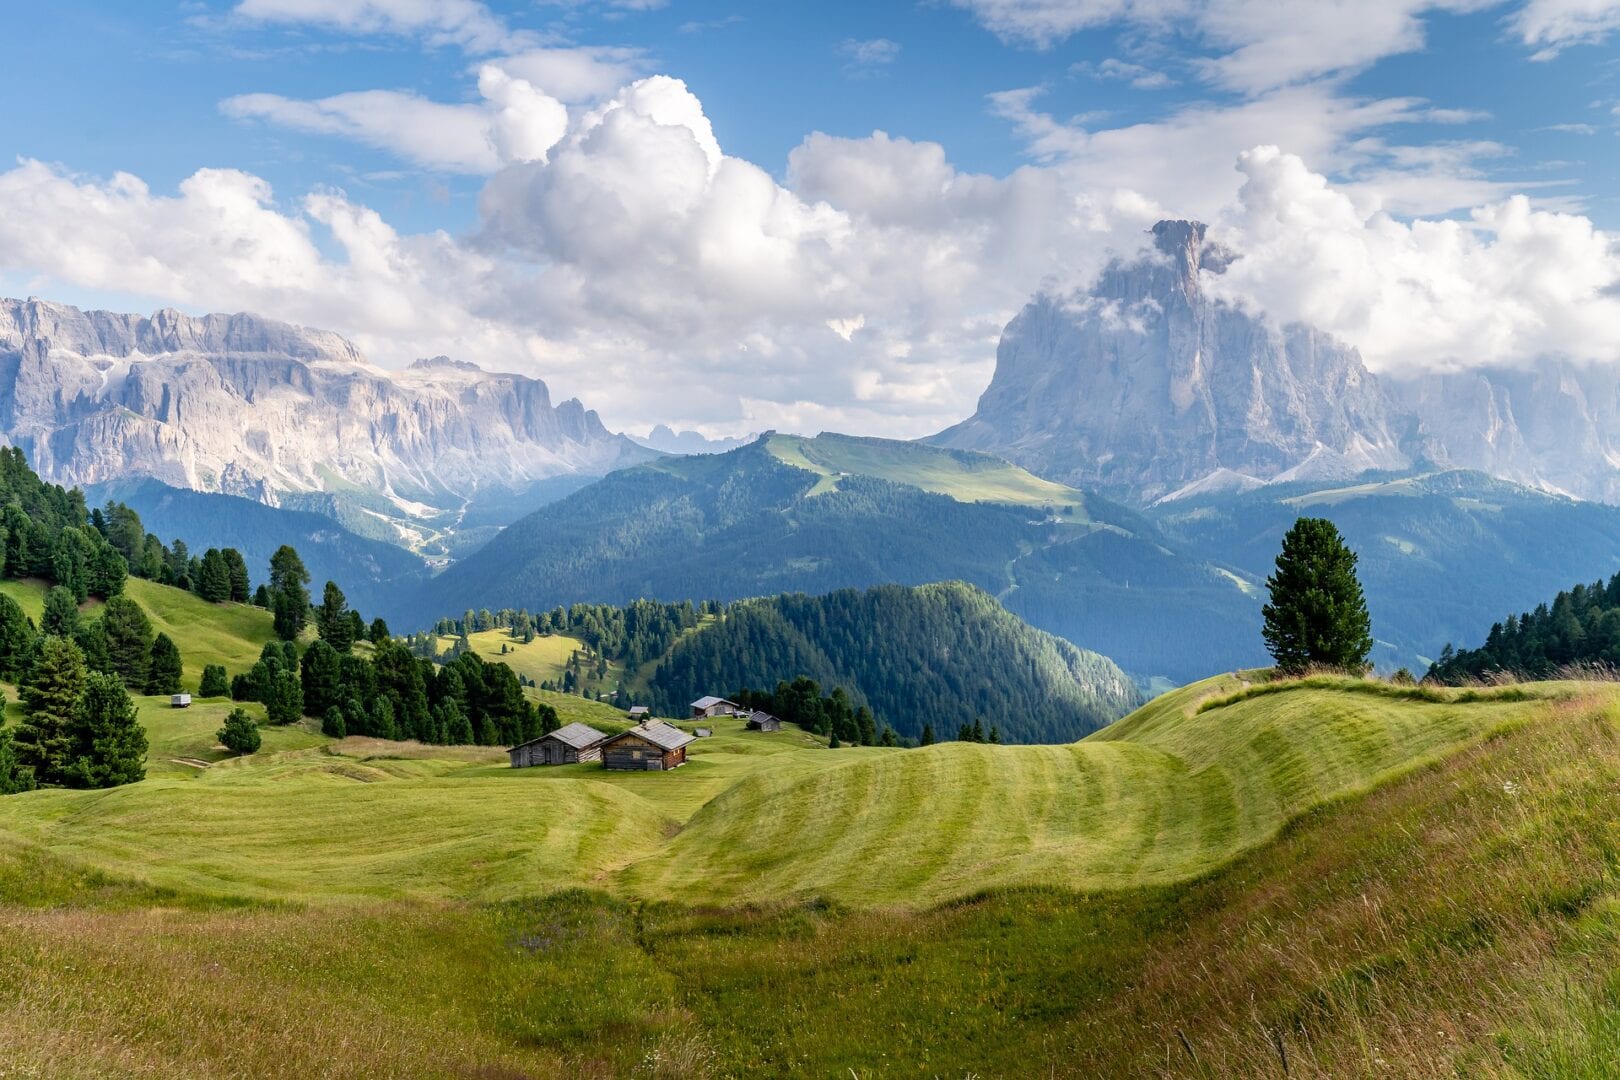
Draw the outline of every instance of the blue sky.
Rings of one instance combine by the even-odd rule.
[[[956,0],[743,4],[694,0],[510,3],[469,0],[233,0],[173,4],[59,0],[34,12],[0,76],[11,122],[0,141],[17,168],[0,176],[0,286],[71,302],[132,307],[241,308],[344,331],[385,366],[439,351],[541,375],[630,429],[665,421],[720,432],[767,426],[920,433],[960,417],[988,377],[999,326],[1035,288],[1070,288],[1133,244],[1156,214],[1203,216],[1254,253],[1247,297],[1283,318],[1308,317],[1353,340],[1376,368],[1527,361],[1548,351],[1604,360],[1620,354],[1586,300],[1609,295],[1620,206],[1620,0],[1297,0]],[[1423,297],[1451,297],[1411,327],[1396,315],[1415,306],[1371,267],[1399,265]],[[1299,287],[1299,250],[1336,261],[1331,291]],[[1529,252],[1553,252],[1556,282],[1517,280]],[[1507,289],[1539,294],[1512,326],[1500,322]],[[1366,268],[1347,284],[1345,251]]]

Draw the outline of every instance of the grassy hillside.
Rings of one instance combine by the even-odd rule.
[[[8,1069],[24,1076],[856,1075],[1282,1076],[1347,1076],[1607,1077],[1620,1030],[1617,842],[1611,796],[1620,785],[1620,707],[1611,688],[1545,687],[1539,700],[1422,702],[1351,684],[1316,683],[1203,708],[1244,689],[1234,677],[1180,692],[1076,748],[943,747],[935,751],[828,751],[783,738],[726,731],[676,774],[587,779],[587,769],[533,770],[500,778],[528,795],[526,817],[510,808],[481,752],[357,744],[255,755],[183,781],[157,781],[110,793],[41,793],[0,800],[0,966],[29,974],[0,984]],[[668,851],[710,828],[713,811],[775,774],[789,793],[821,780],[818,799],[896,761],[922,761],[911,788],[884,780],[829,845],[801,832],[819,867],[861,864],[893,890],[880,906],[856,910],[825,903],[714,908],[716,897],[767,893],[738,881],[690,882],[677,902],[647,902],[630,887],[659,857],[616,872],[603,852]],[[903,801],[934,817],[935,779],[949,771],[993,792],[940,828],[1007,857],[983,862],[972,897],[931,907],[879,842],[889,829],[930,834],[887,809]],[[1203,786],[1221,829],[1189,829],[1195,813],[1180,799],[1144,816],[1130,756],[1179,758],[1154,784]],[[491,903],[408,899],[497,894],[525,875],[536,892],[554,886],[571,849],[607,888]],[[93,842],[47,848],[74,826],[67,797],[113,826],[111,839],[146,854],[117,871]],[[1095,872],[1006,891],[1055,842]],[[578,800],[589,798],[615,821],[628,814],[629,835],[579,832]],[[441,793],[455,783],[493,815],[479,836]],[[230,876],[232,896],[278,892],[343,903],[218,902],[214,885]],[[753,850],[754,869],[781,880],[802,855]],[[232,816],[228,835],[171,820],[180,791],[204,823]],[[1111,888],[1097,852],[1113,844],[1133,883]],[[796,803],[735,803],[763,828]],[[1084,771],[1049,756],[1085,752],[1096,762]],[[92,805],[135,799],[144,790],[158,794],[147,808]],[[433,812],[418,814],[396,791],[426,796]],[[1099,830],[1086,851],[1067,818]],[[1084,806],[1117,802],[1124,824]],[[325,804],[325,836],[305,800]],[[180,868],[166,833],[196,865]],[[1277,829],[1287,806],[1306,811]],[[827,827],[815,805],[806,826]]]
[[[125,583],[125,594],[136,601],[148,615],[154,631],[168,634],[182,652],[184,688],[196,691],[205,664],[222,663],[231,674],[246,670],[258,659],[263,647],[273,636],[271,615],[262,609],[240,604],[211,604],[186,591],[131,577]],[[48,584],[38,580],[0,580],[0,592],[12,598],[36,624],[42,615]],[[84,618],[98,618],[102,604],[94,599],[82,607]]]
[[[1040,508],[1085,522],[1085,496],[1077,490],[1038,477],[1002,459],[985,454],[932,447],[924,444],[824,433],[813,438],[774,434],[764,441],[770,453],[782,461],[823,477],[810,494],[836,490],[840,478],[850,475],[872,477],[947,496],[961,502],[981,502]]]
[[[1088,889],[1158,884],[1196,877],[1271,838],[1289,819],[1328,800],[1366,789],[1393,773],[1544,708],[1542,702],[1491,701],[1454,704],[1414,701],[1351,688],[1381,685],[1323,680],[1199,713],[1195,704],[1225,686],[1210,682],[1165,696],[1116,727],[1068,746],[1009,747],[951,744],[874,758],[803,776],[761,771],[705,807],[671,844],[626,871],[623,884],[633,893],[674,899],[699,894],[723,903],[825,897],[849,904],[934,903],[993,887],[1041,885]]]

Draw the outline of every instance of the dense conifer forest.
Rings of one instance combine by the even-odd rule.
[[[1457,650],[1449,643],[1429,671],[1429,678],[1452,684],[1503,675],[1524,679],[1549,679],[1567,665],[1620,665],[1620,573],[1605,582],[1601,580],[1559,592],[1550,605],[1544,603],[1527,612],[1509,616],[1492,626],[1483,644],[1475,649]]]

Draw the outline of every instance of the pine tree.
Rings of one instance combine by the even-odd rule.
[[[0,594],[0,677],[10,681],[17,681],[26,670],[33,656],[36,638],[33,625],[21,608],[11,597]]]
[[[223,665],[209,664],[204,667],[199,687],[199,696],[203,698],[228,696],[230,692],[226,669]]]
[[[303,715],[303,701],[301,688],[296,673],[291,668],[281,667],[270,671],[266,684],[262,688],[262,701],[266,708],[269,722],[276,725],[284,725],[297,722]]]
[[[310,576],[296,550],[288,545],[283,545],[272,555],[270,566],[269,599],[274,618],[273,625],[276,636],[286,641],[295,641],[309,621],[310,599],[307,587]]]
[[[1346,546],[1336,526],[1326,519],[1299,518],[1284,538],[1274,574],[1267,581],[1272,599],[1263,607],[1263,638],[1280,671],[1295,675],[1317,665],[1360,673],[1365,667],[1373,642],[1365,599],[1355,572],[1357,556]]]
[[[144,778],[144,765],[148,744],[146,733],[139,721],[136,708],[122,681],[114,675],[91,671],[85,678],[84,689],[72,714],[70,728],[73,745],[71,760],[63,771],[63,782],[72,787],[103,788],[136,782]]]
[[[192,582],[195,592],[202,599],[211,603],[220,603],[228,601],[231,596],[231,583],[229,567],[221,551],[217,549],[211,548],[204,553],[196,579]]]
[[[245,709],[235,708],[227,716],[223,727],[217,732],[217,737],[221,744],[234,753],[241,755],[255,753],[261,746],[261,735],[257,725]]]
[[[136,602],[126,597],[115,597],[107,602],[100,622],[105,633],[108,657],[112,671],[122,677],[126,686],[140,689],[146,687],[153,639],[152,626],[144,611]]]
[[[322,734],[335,739],[345,738],[347,733],[343,710],[336,704],[327,709],[322,719]]]
[[[262,583],[258,587],[253,596],[252,601],[253,605],[263,609],[270,609],[272,603],[270,593],[267,585]]]
[[[35,789],[37,784],[33,768],[22,763],[18,757],[11,732],[0,726],[0,795],[14,794]]]
[[[57,584],[47,592],[41,623],[41,633],[63,637],[72,637],[77,630],[80,622],[80,614],[77,602],[71,590]]]
[[[333,707],[339,705],[344,695],[341,680],[341,660],[337,651],[324,640],[316,640],[305,652],[300,662],[304,712],[311,716],[323,716]]]
[[[920,746],[929,746],[934,744],[936,739],[933,727],[931,722],[925,722],[922,731],[920,741]]]
[[[351,614],[344,593],[334,581],[328,581],[325,585],[322,604],[316,613],[316,626],[320,638],[339,653],[349,652],[354,642]]]
[[[16,734],[16,753],[22,764],[32,768],[39,783],[63,784],[66,770],[71,763],[74,712],[84,691],[87,675],[83,653],[73,641],[59,637],[47,637],[42,644],[39,657],[22,688],[21,694],[25,717]]]
[[[251,596],[251,583],[248,569],[241,552],[233,548],[226,548],[221,552],[226,565],[229,586],[229,599],[234,602],[249,603]]]
[[[391,636],[387,624],[381,617],[377,617],[371,622],[368,633],[368,639],[374,644],[379,644],[388,640]]]
[[[152,644],[145,693],[152,695],[171,695],[177,693],[180,688],[183,666],[179,649],[165,633],[158,633]]]

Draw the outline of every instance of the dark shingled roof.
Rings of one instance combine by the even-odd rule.
[[[724,704],[736,707],[736,703],[732,702],[727,699],[714,696],[705,696],[691,703],[691,708],[698,709],[707,709],[716,705]]]
[[[694,741],[694,737],[664,722],[653,720],[632,728],[610,739],[610,743],[631,736],[636,736],[666,751],[678,749]]]
[[[575,722],[535,739],[511,748],[512,750],[548,739],[555,739],[577,750],[583,750],[595,745],[607,738],[607,734],[582,723]]]

